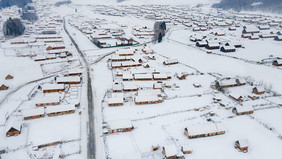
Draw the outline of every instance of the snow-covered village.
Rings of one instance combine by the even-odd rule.
[[[14,0],[0,0],[0,159],[208,159],[282,159],[282,17],[280,13],[255,10],[255,7],[263,5],[264,1],[252,4],[253,10],[244,9],[238,10],[213,7],[217,3],[224,3],[219,0],[48,0],[23,0],[20,4]]]

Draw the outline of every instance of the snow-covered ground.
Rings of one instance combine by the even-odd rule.
[[[280,16],[248,15],[240,15],[231,11],[225,11],[210,9],[210,5],[218,0],[126,0],[120,3],[115,0],[72,0],[72,4],[59,6],[52,5],[60,0],[37,1],[35,5],[41,11],[39,21],[31,25],[38,30],[22,37],[11,39],[6,39],[0,43],[0,86],[4,84],[9,86],[8,90],[0,91],[0,151],[5,150],[6,154],[0,154],[0,159],[19,158],[87,158],[89,147],[95,150],[96,159],[110,158],[124,158],[131,154],[136,154],[145,159],[163,159],[162,147],[168,145],[175,145],[177,152],[181,152],[181,147],[187,145],[193,150],[193,154],[184,154],[185,158],[192,158],[196,159],[211,158],[222,159],[231,158],[250,159],[281,158],[282,139],[281,112],[282,97],[281,68],[261,61],[267,58],[281,57],[282,43],[271,38],[253,40],[241,38],[243,26],[255,26],[259,25],[247,21],[253,18],[270,24],[273,19],[282,19]],[[36,108],[36,101],[41,98],[49,98],[49,96],[59,97],[61,105],[80,103],[74,113],[51,117],[46,114],[46,107],[57,107],[55,106],[45,106],[45,117],[29,120],[23,120],[23,111],[27,109]],[[55,55],[56,59],[51,59],[43,61],[34,61],[35,57],[50,54],[46,49],[49,45],[42,40],[33,41],[47,22],[51,22],[63,42],[57,43],[64,46],[73,56],[64,58]],[[116,31],[139,42],[138,46],[100,49],[92,42],[91,33],[116,33]],[[56,78],[65,76],[68,71],[73,68],[82,70],[80,76],[81,84],[73,85],[65,85],[65,91],[57,93],[43,93],[41,86],[47,83],[56,83]],[[153,86],[161,86],[161,94],[157,96],[162,102],[154,104],[136,104],[136,97],[143,93],[135,91],[129,92],[123,90],[119,93],[113,92],[114,82],[124,86],[135,85],[139,90],[148,91],[156,90]],[[144,27],[153,28],[157,19],[166,21],[167,31],[161,43],[152,43],[150,38],[140,39],[133,35],[135,27]],[[196,47],[195,42],[190,41],[190,36],[202,37],[206,36],[208,40],[221,42],[221,46],[228,42],[240,43],[244,46],[231,53],[223,53],[219,49],[207,54],[208,49]],[[202,126],[208,124],[223,124],[225,133],[221,135],[191,139],[184,135],[184,129],[193,126]],[[94,102],[94,125],[88,125],[88,101],[86,65],[72,43],[63,27],[63,19],[65,20],[66,28],[89,64],[89,68]],[[126,49],[130,53],[135,50],[132,56],[125,56],[140,66],[132,67],[112,68],[117,63],[110,59],[118,55]],[[109,130],[109,122],[120,120],[129,120],[133,126],[133,130],[128,132],[106,133],[105,130]],[[195,27],[209,20],[215,22],[227,22],[234,21],[231,25],[240,24],[236,31],[229,31],[227,27],[223,27],[216,25],[210,25],[207,31],[192,31]],[[133,77],[160,73],[169,76],[167,80],[125,81],[121,75],[131,73]],[[247,80],[245,85],[221,89],[217,89],[215,82],[230,78]],[[14,122],[21,123],[21,135],[6,138],[7,127]],[[234,142],[240,139],[247,139],[249,143],[249,149],[247,153],[241,152],[234,148]],[[232,112],[232,108],[251,106],[255,113],[238,116]],[[123,106],[108,106],[110,98],[122,96]],[[19,18],[19,13],[10,13],[8,9],[4,9],[1,14],[3,20],[10,16]],[[252,90],[256,86],[262,86],[266,92],[262,95],[255,95]],[[282,27],[276,26],[260,33],[267,34],[280,32]],[[11,41],[28,39],[30,44],[20,44],[12,45]],[[242,101],[237,101],[230,97],[231,93],[242,95]],[[95,145],[88,145],[88,136],[95,135]],[[177,64],[165,65],[164,60],[178,60]],[[215,36],[214,32],[224,32],[226,36]],[[152,146],[160,146],[160,150],[152,151]],[[5,79],[8,74],[14,77],[11,81]],[[94,128],[94,132],[88,132],[89,126]],[[13,7],[9,10],[17,11],[17,7]],[[143,53],[147,49],[154,53]],[[233,20],[234,16],[238,16],[238,20]],[[192,27],[185,26],[188,22]],[[181,80],[181,75],[187,78]],[[248,20],[243,21],[242,16]]]

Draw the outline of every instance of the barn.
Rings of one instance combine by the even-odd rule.
[[[220,50],[223,52],[235,52],[236,50],[237,49],[233,46],[222,46]]]
[[[232,110],[233,113],[237,115],[251,114],[255,111],[254,110],[253,106],[237,106],[239,107],[234,107]]]
[[[26,120],[40,118],[45,117],[45,114],[44,107],[38,107],[40,108],[26,109],[22,111],[22,113],[25,121]]]
[[[206,137],[211,136],[225,134],[225,126],[220,123],[211,123],[209,124],[203,125],[199,125],[189,126],[184,129],[184,134],[190,139],[202,137]]]

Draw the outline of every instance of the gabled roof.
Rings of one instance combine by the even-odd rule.
[[[239,107],[235,107],[233,108],[237,110],[237,113],[242,113],[251,111],[255,111],[254,110],[253,106],[237,106]]]

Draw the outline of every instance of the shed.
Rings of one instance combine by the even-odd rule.
[[[237,106],[239,107],[234,107],[232,110],[233,113],[237,115],[251,114],[255,111],[254,110],[253,106]]]
[[[190,146],[186,145],[185,145],[181,147],[181,151],[185,154],[191,154],[193,151]]]

